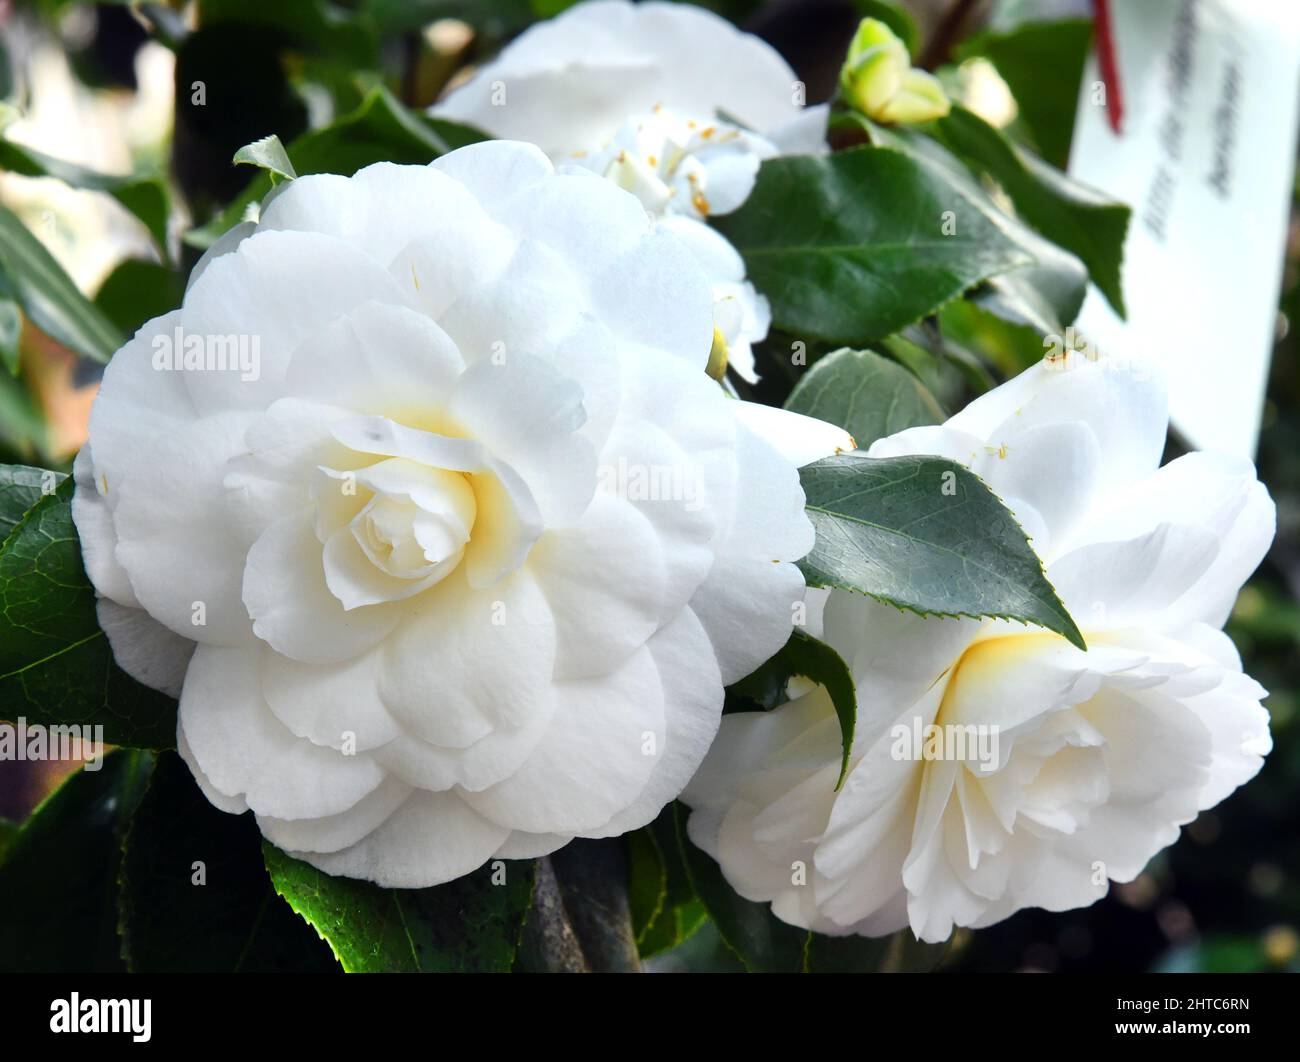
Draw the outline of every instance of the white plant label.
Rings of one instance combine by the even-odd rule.
[[[1103,349],[1120,358],[1152,357],[1167,376],[1173,424],[1192,446],[1253,456],[1257,444],[1270,356],[1275,336],[1283,253],[1294,175],[1300,77],[1300,4],[1260,0],[1147,0],[1111,5],[1124,117],[1121,134],[1113,133],[1096,87],[1100,80],[1095,55],[1085,69],[1070,168],[1072,175],[1131,205],[1134,211],[1124,262],[1123,287],[1129,320],[1121,320],[1097,290],[1091,290],[1079,319],[1080,329]]]

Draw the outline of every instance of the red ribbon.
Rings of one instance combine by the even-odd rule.
[[[1105,90],[1105,105],[1110,126],[1116,135],[1120,135],[1123,115],[1123,103],[1119,77],[1113,25],[1110,9],[1109,0],[1093,0],[1095,19],[1097,53],[1100,73]]]

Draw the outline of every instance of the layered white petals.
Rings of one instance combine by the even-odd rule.
[[[924,619],[842,591],[818,600],[822,636],[845,658],[856,680],[859,711],[849,774],[838,793],[839,728],[826,691],[816,688],[772,712],[730,716],[684,799],[691,805],[690,836],[718,861],[741,896],[770,903],[778,918],[825,933],[883,935],[908,925],[921,940],[942,941],[958,926],[982,927],[1031,905],[1060,911],[1094,902],[1112,881],[1129,881],[1196,816],[1255,775],[1271,746],[1263,689],[1246,675],[1221,626],[1242,583],[1261,560],[1273,537],[1273,506],[1247,461],[1194,453],[1157,470],[1166,430],[1164,391],[1144,373],[1073,354],[1064,362],[1045,362],[981,398],[942,426],[908,430],[873,444],[872,456],[936,452],[969,465],[1005,499],[1034,541],[1051,580],[1086,636],[1086,653],[1054,634],[1003,621]]]
[[[480,128],[500,138],[531,140],[553,155],[605,144],[631,116],[653,113],[655,106],[712,122],[722,113],[760,134],[773,132],[803,148],[824,136],[825,110],[804,111],[793,71],[770,46],[702,8],[658,2],[633,4],[624,0],[598,0],[574,5],[556,18],[536,24],[434,108],[434,114]],[[801,118],[819,134],[791,129]]]
[[[574,836],[609,836],[647,823],[680,791],[702,759],[720,720],[723,684],[753,667],[787,640],[803,585],[795,563],[812,545],[794,460],[762,439],[705,372],[714,324],[712,291],[691,250],[668,230],[656,230],[635,198],[592,175],[559,175],[536,147],[495,141],[450,154],[429,168],[373,166],[348,179],[326,175],[296,179],[277,192],[253,233],[215,248],[179,310],[150,324],[110,362],[94,413],[91,444],[77,460],[74,512],[106,629],[120,663],[143,682],[181,694],[178,747],[210,801],[233,814],[251,809],[268,839],[326,871],[401,887],[430,886],[466,873],[493,856],[521,858],[554,850]],[[182,336],[257,335],[258,366],[164,365],[153,356]],[[791,418],[799,457],[827,452],[844,440],[817,423]]]
[[[684,242],[711,281],[716,332],[727,347],[728,362],[745,381],[756,382],[753,345],[766,338],[771,318],[769,303],[747,280],[739,253],[704,221],[737,210],[752,193],[762,161],[781,154],[824,153],[828,106],[804,107],[803,87],[785,61],[761,39],[739,31],[723,18],[689,5],[594,0],[574,5],[555,18],[534,25],[431,110],[435,115],[471,125],[498,137],[534,141],[559,165],[591,173],[634,195],[650,215]]]

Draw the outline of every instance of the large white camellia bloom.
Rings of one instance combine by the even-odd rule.
[[[700,222],[738,209],[753,188],[761,161],[777,155],[824,152],[827,106],[804,107],[802,86],[787,63],[765,42],[712,13],[688,4],[591,0],[533,26],[431,110],[437,116],[472,125],[495,136],[537,143],[557,163],[587,168],[635,194],[655,218],[671,218],[714,285],[717,333],[727,345],[729,361],[746,380],[756,380],[752,345],[766,336],[771,320],[768,301],[746,281],[743,261],[729,242]]]
[[[873,444],[869,455],[940,454],[969,465],[1014,509],[1089,645],[1085,653],[1055,634],[1003,621],[925,618],[838,590],[825,602],[823,635],[848,662],[857,684],[859,713],[849,775],[839,793],[840,729],[826,693],[819,688],[768,713],[730,715],[684,799],[694,808],[688,830],[742,896],[764,902],[783,920],[824,933],[880,935],[908,926],[927,942],[944,940],[956,926],[983,927],[1031,905],[1057,911],[1094,903],[1113,881],[1129,881],[1194,818],[1255,775],[1271,745],[1263,688],[1242,672],[1239,656],[1221,629],[1241,585],[1263,557],[1274,533],[1274,507],[1248,460],[1195,452],[1158,469],[1168,423],[1163,389],[1142,372],[1075,354],[1040,364],[974,402],[942,426],[910,429]]]
[[[426,168],[375,164],[350,178],[322,175],[291,181],[265,207],[254,234],[225,241],[194,279],[181,308],[149,323],[110,361],[76,468],[75,518],[116,659],[143,682],[180,694],[179,748],[210,800],[231,813],[252,809],[265,836],[325,871],[394,886],[427,886],[461,876],[490,858],[541,855],[577,836],[606,837],[645,824],[686,784],[716,731],[724,684],[749,671],[786,641],[803,581],[794,563],[812,542],[795,465],[761,437],[780,415],[728,399],[704,372],[712,334],[710,288],[688,253],[669,233],[655,231],[636,198],[593,176],[560,176],[533,145],[493,141],[453,152]],[[778,425],[812,457],[846,443],[843,434],[803,417]]]

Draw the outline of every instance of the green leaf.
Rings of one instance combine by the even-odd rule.
[[[1120,275],[1124,241],[1131,213],[1127,206],[1077,182],[1037,158],[1015,147],[1004,134],[965,108],[955,105],[949,115],[935,122],[934,129],[940,140],[978,172],[983,172],[1000,184],[1014,203],[1019,215],[1048,239],[1077,255],[1087,266],[1090,276],[1120,315],[1124,314]]]
[[[120,838],[141,796],[154,762],[151,753],[120,750],[105,755],[98,770],[79,769],[33,812],[14,837],[0,872],[0,970],[12,972],[122,971],[116,927]]]
[[[14,297],[34,323],[53,339],[77,354],[106,363],[122,342],[122,337],[107,318],[82,294],[62,268],[36,238],[11,211],[0,205],[0,268]]]
[[[693,887],[728,947],[735,953],[749,972],[800,972],[803,968],[803,953],[809,933],[775,918],[767,904],[753,902],[740,897],[726,881],[717,862],[690,842],[686,833],[686,808],[674,803],[679,848]]]
[[[1045,342],[1052,334],[1060,338],[1061,333],[1044,333],[1038,328],[1017,320],[1007,306],[994,303],[998,296],[993,293],[977,293],[973,298],[951,302],[939,312],[938,321],[944,339],[977,351],[1007,378],[1013,377],[1041,360],[1046,352]]]
[[[839,790],[847,776],[855,731],[857,710],[856,689],[852,675],[846,663],[832,647],[796,628],[786,644],[764,667],[778,676],[782,691],[791,677],[803,677],[825,687],[831,699],[840,723],[842,738],[842,759],[841,770],[835,788]],[[744,684],[752,680],[752,676],[731,687],[744,693]]]
[[[291,3],[268,3],[264,0],[203,0],[201,7],[201,22],[204,28],[231,23],[243,28],[263,26],[265,32],[287,36],[294,46],[310,54],[334,57],[356,69],[374,68],[378,62],[378,32],[370,11],[374,3],[347,5],[325,0],[295,0]]]
[[[31,177],[53,177],[75,188],[108,193],[145,225],[160,251],[165,255],[167,251],[167,231],[170,203],[165,178],[155,175],[117,175],[107,174],[81,166],[0,137],[0,168]]]
[[[896,362],[873,352],[842,348],[819,359],[800,380],[786,401],[785,408],[837,425],[850,433],[859,449],[866,449],[876,440],[914,426],[935,424],[944,420],[944,414],[935,398],[915,376]]]
[[[707,913],[696,896],[683,860],[678,842],[674,805],[664,808],[656,819],[633,836],[646,835],[663,867],[664,894],[653,919],[638,931],[638,946],[643,959],[677,947],[692,936],[707,919]]]
[[[496,860],[455,881],[428,889],[385,889],[364,881],[326,875],[308,864],[293,858],[266,842],[262,853],[276,891],[325,939],[346,972],[508,972],[512,967],[533,888],[534,871],[532,862]]]
[[[409,110],[381,85],[370,92],[358,108],[328,126],[302,134],[284,149],[293,170],[300,175],[327,173],[350,175],[369,164],[384,161],[406,164],[425,164],[455,148],[484,139],[483,133]],[[242,218],[249,205],[264,198],[272,186],[269,174],[259,174],[231,204],[209,224],[188,233],[184,240],[194,246],[206,247]]]
[[[47,493],[51,493],[66,477],[63,473],[21,465],[0,465],[0,543],[4,542],[31,507]]]
[[[249,164],[268,171],[272,184],[278,183],[277,178],[291,180],[298,176],[278,136],[272,134],[240,148],[233,157],[233,164]]]
[[[179,306],[184,296],[184,282],[176,272],[156,263],[135,259],[127,259],[118,264],[101,285],[95,297],[95,305],[126,335],[133,335],[144,323]]]
[[[873,141],[900,150],[961,191],[989,223],[993,224],[1025,254],[1031,264],[990,277],[969,294],[977,300],[993,292],[997,298],[987,297],[989,308],[1016,322],[1033,326],[1040,334],[1059,333],[1078,315],[1087,291],[1088,272],[1084,263],[1070,252],[1047,239],[1023,221],[1004,211],[976,181],[966,164],[935,139],[916,130],[886,127],[863,121]]]
[[[1025,22],[1008,31],[982,34],[971,38],[959,47],[957,54],[962,60],[982,55],[991,61],[1015,97],[1021,120],[1045,159],[1062,167],[1069,155],[1085,61],[1091,45],[1093,29],[1090,19],[1071,19],[1046,22]]]
[[[811,933],[805,955],[805,973],[930,972],[938,968],[950,949],[951,941],[938,944],[930,944],[917,940],[909,930],[905,929],[887,937],[873,938],[857,936],[832,937]]]
[[[1010,512],[979,478],[967,468],[943,457],[913,456],[874,459],[855,451],[823,459],[799,469],[808,513],[817,534],[814,549],[800,564],[809,585],[856,591],[922,615],[996,617],[1038,625],[1059,634],[1083,650],[1084,639],[1045,576],[1042,564]]]
[[[20,368],[20,351],[19,344],[22,328],[22,318],[20,308],[15,300],[0,294],[0,364],[13,375],[17,376]]]
[[[662,855],[651,831],[647,827],[626,834],[628,857],[628,894],[634,933],[639,947],[647,931],[662,912],[667,897],[668,883],[667,872]]]
[[[338,970],[330,950],[275,892],[263,863],[260,833],[251,814],[230,815],[212,806],[196,785],[189,769],[176,753],[163,753],[124,838],[120,879],[119,920],[123,958],[133,971],[178,972],[209,971],[304,972]]]
[[[825,157],[794,156],[764,161],[753,193],[739,210],[715,221],[716,227],[739,249],[746,263],[749,279],[770,299],[775,327],[803,338],[857,346],[885,336],[929,314],[983,280],[1034,261],[943,174],[898,151],[883,147],[863,147]],[[956,218],[956,232],[945,236],[945,223]]]
[[[95,592],[86,575],[70,507],[74,484],[66,478],[54,492],[36,501],[0,547],[0,703],[9,719],[24,715],[31,723],[102,725],[107,743],[139,748],[163,748],[175,745],[176,702],[132,679],[115,664],[106,638],[97,622]]]

